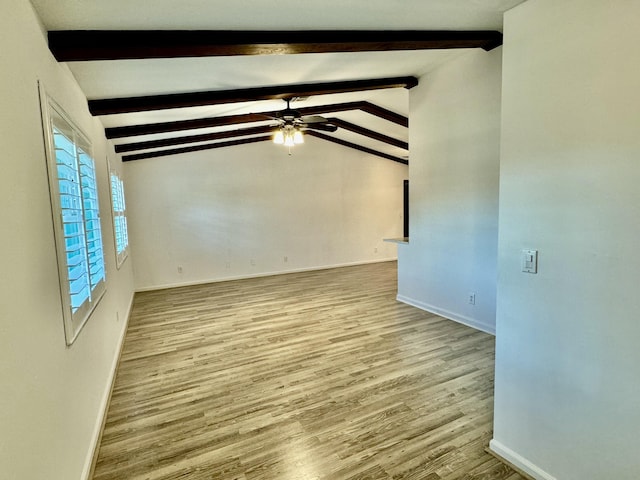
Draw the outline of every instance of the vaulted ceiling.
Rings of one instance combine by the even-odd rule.
[[[81,2],[76,0],[31,0],[49,33],[49,46],[59,62],[66,62],[89,100],[89,111],[100,117],[108,137],[127,161],[269,140],[276,123],[270,118],[287,106],[282,99],[295,98],[291,106],[305,115],[323,115],[339,128],[334,132],[305,132],[315,137],[406,164],[408,157],[408,92],[420,77],[471,48],[491,49],[501,44],[502,13],[524,0],[364,0],[309,2],[286,0],[246,0],[234,3],[211,0],[180,0]]]

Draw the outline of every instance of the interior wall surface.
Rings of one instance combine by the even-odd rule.
[[[403,179],[407,178],[407,166],[309,137],[303,145],[293,147],[291,156],[285,147],[266,142],[125,163],[130,233],[137,290],[141,290],[379,261],[396,259],[396,246],[382,239],[402,236]]]
[[[2,0],[3,14],[0,19],[0,152],[1,235],[0,244],[3,272],[0,276],[0,476],[4,480],[55,480],[86,479],[88,472],[133,294],[133,277],[130,258],[116,269],[107,163],[120,170],[121,165],[106,142],[101,124],[89,115],[85,98],[68,69],[54,60],[47,47],[45,34],[28,0]],[[106,265],[107,291],[71,348],[66,346],[64,330],[39,96],[38,81],[92,142],[97,171],[102,230]]]
[[[640,297],[637,293],[640,259],[636,253],[640,234],[640,157],[639,112],[640,58],[636,49],[640,42],[640,2],[634,1],[564,0],[531,0],[506,13],[503,72],[502,152],[500,183],[499,264],[494,438],[491,445],[494,450],[540,479],[581,480],[610,478],[629,480],[640,478],[640,458],[637,454],[640,425],[640,320]],[[521,272],[522,249],[537,249],[540,255],[537,275]]]
[[[420,84],[410,91],[410,206],[409,245],[398,245],[398,299],[410,304],[491,333],[495,330],[500,126],[501,69],[501,47],[489,52],[480,50],[466,53],[420,79]]]

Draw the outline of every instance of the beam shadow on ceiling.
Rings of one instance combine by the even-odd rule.
[[[105,128],[106,139],[111,139],[172,132],[233,125],[271,120],[280,110],[258,113],[233,115],[178,121]],[[408,128],[408,118],[394,112],[365,101],[358,101],[344,103],[297,108],[301,115],[315,115],[355,110],[359,110]]]
[[[208,144],[197,145],[186,147],[134,154],[125,155],[121,158],[123,162],[154,158],[207,150],[267,141],[272,140],[272,135],[263,135],[263,136],[239,139]],[[408,160],[388,154],[350,142],[342,140],[317,132],[309,130],[306,134],[366,153],[406,165],[408,165]]]
[[[404,77],[314,83],[222,90],[145,96],[88,100],[90,113],[95,116],[158,110],[233,103],[262,100],[285,99],[300,96],[312,96],[363,91],[392,88],[412,88],[418,84],[418,79],[412,76]]]
[[[49,48],[59,62],[82,61],[215,56],[283,54],[348,52],[368,52],[465,48],[482,48],[488,51],[503,44],[502,34],[497,31],[363,30],[266,31],[200,30],[193,31],[181,30],[73,30],[69,31],[48,31]]]

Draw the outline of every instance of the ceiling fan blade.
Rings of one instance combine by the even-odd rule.
[[[303,123],[307,124],[322,123],[327,123],[328,121],[327,119],[319,115],[310,115],[306,116],[302,116],[300,119]]]
[[[317,123],[315,124],[311,124],[305,125],[305,129],[315,130],[329,132],[333,132],[337,131],[338,127],[335,125],[328,123]]]

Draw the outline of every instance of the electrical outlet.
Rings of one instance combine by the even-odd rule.
[[[225,266],[228,270],[230,267],[230,262],[226,262],[225,265]]]
[[[378,249],[376,246],[374,249],[374,253],[378,253]]]
[[[256,264],[254,259],[251,259],[250,261],[250,265],[252,266],[256,266],[254,265]]]
[[[181,274],[183,273],[183,269],[182,265],[178,265],[177,268],[178,273]]]
[[[475,292],[472,292],[468,294],[468,303],[471,305],[475,305],[476,300],[476,296]]]
[[[286,256],[285,255],[283,259],[284,263],[287,263],[288,261],[288,257]]]

